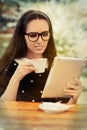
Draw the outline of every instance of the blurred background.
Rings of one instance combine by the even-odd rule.
[[[9,41],[13,33],[17,21],[22,14],[26,11],[31,9],[35,9],[40,10],[46,13],[50,18],[52,22],[54,35],[56,47],[58,54],[58,55],[65,56],[76,57],[80,57],[87,58],[87,16],[87,0],[18,0],[0,0],[0,57],[1,57],[9,43]],[[81,77],[83,87],[83,91],[87,90],[87,67],[86,67],[83,72],[82,76]]]

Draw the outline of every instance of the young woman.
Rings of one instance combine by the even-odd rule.
[[[8,47],[5,52],[0,61],[0,96],[1,96],[0,100],[6,100],[29,101],[33,101],[33,102],[37,101],[42,101],[41,96],[47,77],[49,73],[49,72],[53,59],[56,55],[55,42],[54,44],[53,32],[51,22],[48,16],[44,13],[40,11],[35,10],[31,10],[26,12],[25,12],[19,19],[17,24],[12,38]],[[81,92],[81,84],[79,80],[78,79],[74,79],[76,80],[76,85],[66,84],[67,89],[63,90],[66,95],[70,95],[73,97],[67,102],[70,103],[76,103]],[[31,63],[27,62],[23,59],[28,59],[43,58],[47,58],[48,60],[48,67],[45,71],[44,73],[38,73],[40,74],[35,73],[35,69],[36,69]],[[74,88],[72,90],[68,88],[72,88]]]

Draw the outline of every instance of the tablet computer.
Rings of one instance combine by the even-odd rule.
[[[53,63],[48,76],[45,86],[43,90],[43,92],[41,98],[47,101],[53,100],[54,101],[60,101],[60,100],[64,102],[66,102],[70,99],[70,95],[68,96],[64,94],[64,90],[66,86],[66,83],[72,84],[76,84],[75,79],[74,81],[74,77],[80,78],[81,75],[84,67],[85,67],[86,63],[86,60],[82,58],[78,58],[66,57],[55,57],[53,61]]]

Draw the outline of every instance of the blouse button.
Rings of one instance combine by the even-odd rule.
[[[14,63],[14,66],[18,65],[16,64],[18,63]]]
[[[29,82],[33,83],[35,81],[32,80]]]
[[[40,93],[44,92],[42,91],[41,89]]]
[[[43,75],[39,74],[40,77]]]
[[[22,90],[22,93],[24,93],[24,90]]]
[[[34,98],[32,101],[33,102],[35,102]]]
[[[6,68],[5,71],[6,72],[9,70]]]

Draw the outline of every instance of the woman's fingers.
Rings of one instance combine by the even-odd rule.
[[[80,94],[82,90],[82,88],[81,83],[79,79],[75,78],[76,84],[75,85],[73,84],[66,84],[66,89],[65,87],[64,92],[67,96],[68,95],[72,96],[72,99],[75,103],[77,101]]]
[[[27,62],[20,62],[14,74],[15,74],[15,78],[16,77],[20,80],[26,75],[32,72],[33,71],[35,71],[35,68],[31,63]]]
[[[75,76],[74,80],[76,81],[76,85],[81,86],[81,81],[77,78]]]

